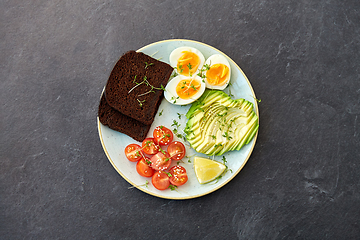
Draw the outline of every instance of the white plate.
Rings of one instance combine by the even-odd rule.
[[[183,159],[181,165],[186,168],[188,175],[188,182],[174,190],[169,189],[162,191],[155,189],[151,183],[151,178],[145,178],[139,175],[136,170],[136,163],[128,161],[124,153],[124,148],[131,143],[137,143],[142,145],[126,135],[110,129],[100,123],[97,118],[99,135],[103,148],[110,162],[119,174],[132,185],[140,190],[157,197],[169,199],[189,199],[199,197],[210,193],[222,187],[235,177],[243,167],[249,158],[254,147],[257,137],[257,133],[251,142],[240,150],[226,153],[222,156],[217,156],[213,159],[221,162],[224,155],[227,161],[227,165],[231,171],[228,171],[218,182],[214,182],[202,185],[197,181],[193,167],[193,157]],[[148,45],[137,50],[169,64],[169,54],[176,48],[182,46],[187,46],[194,47],[201,51],[206,59],[213,54],[222,54],[229,60],[231,67],[231,85],[230,89],[234,99],[239,98],[244,98],[254,104],[254,109],[259,117],[258,107],[255,95],[250,83],[245,75],[238,65],[223,53],[216,49],[203,43],[189,40],[178,39],[166,40]],[[185,115],[190,106],[183,106],[173,105],[163,99],[157,114],[148,134],[150,137],[156,126],[163,125],[170,129],[174,129],[171,125],[174,119],[181,124],[181,130],[185,127],[186,120]],[[187,156],[200,156],[207,157],[206,155],[200,154],[191,149],[188,143],[186,144]],[[183,114],[180,120],[177,113]],[[147,180],[150,184],[145,185]],[[129,191],[127,188],[122,191]],[[176,165],[173,161],[172,165]],[[175,137],[175,140],[180,140]],[[158,115],[162,112],[161,116]]]

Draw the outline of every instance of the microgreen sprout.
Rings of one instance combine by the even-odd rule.
[[[158,53],[160,51],[157,51],[155,52],[151,55],[149,56],[152,57]]]
[[[231,88],[232,84],[230,81],[227,87],[229,94],[227,94],[231,97],[235,97],[234,96],[231,91]]]
[[[143,81],[139,83],[136,82],[137,75],[135,75],[133,82],[134,83],[136,84],[134,87],[129,90],[128,94],[134,90],[134,89],[142,84],[146,81],[147,81],[146,78],[146,76],[145,76]]]
[[[184,156],[189,159],[188,160],[188,161],[186,162],[191,163],[191,158],[192,158],[197,155],[196,154],[189,156]]]
[[[155,93],[154,89],[153,91],[153,86],[151,86],[151,89],[147,92],[143,93],[137,96],[142,96],[148,94],[152,92]]]
[[[142,100],[142,101],[138,99],[136,100],[139,102],[139,106],[142,107],[144,102],[147,100]]]
[[[145,144],[146,147],[150,147],[150,144],[153,142],[151,141],[146,141]]]
[[[205,76],[204,72],[210,69],[210,67],[211,63],[209,64],[202,65],[204,66],[202,67],[197,75],[203,79],[203,82],[205,82],[204,80],[206,76]]]
[[[130,189],[137,187],[145,186],[147,189],[148,187],[149,182],[146,180],[145,184],[139,185],[135,185],[127,188]]]
[[[147,62],[143,62],[145,63],[145,69],[146,69],[150,66],[154,65],[154,63],[150,63],[148,64]]]
[[[173,124],[170,126],[173,126],[177,128],[181,126],[180,125],[176,120],[173,120]]]
[[[179,95],[178,97],[173,97],[175,96],[171,97],[171,100],[175,101],[173,103],[175,104],[177,99],[179,99]]]
[[[169,187],[170,191],[171,189],[172,191],[177,189],[177,186],[175,185],[169,185],[168,189]]]
[[[232,170],[228,168],[227,163],[226,157],[224,155],[222,158],[223,163],[226,167],[226,168],[224,172],[225,174],[228,170],[229,171],[232,173]]]
[[[225,155],[224,157],[223,155],[222,160],[224,164],[225,166],[227,162]]]
[[[222,175],[221,175],[216,178],[216,182],[214,183],[217,183],[222,177]]]
[[[149,86],[152,88],[149,91],[142,94],[138,95],[138,97],[141,96],[145,95],[152,92],[155,92],[154,89],[157,90],[164,90],[165,92],[165,87],[161,84],[160,88],[156,87],[155,87],[148,82],[150,81],[148,81],[146,76],[144,76],[143,81],[139,83],[135,81],[137,80],[136,79],[137,75],[134,78],[133,83],[137,84],[132,88],[129,90],[128,95],[131,92],[137,87],[143,84],[147,85],[145,86]]]
[[[221,135],[229,140],[233,138],[232,137],[228,135],[228,132],[224,132],[224,133],[225,134]]]
[[[191,70],[192,68],[192,66],[190,62],[187,66],[189,70],[189,75],[192,76]]]
[[[184,139],[186,142],[186,137],[180,133],[179,132],[179,127],[182,125],[175,120],[173,120],[173,122],[171,126],[175,128],[171,129],[173,130],[173,132],[175,135],[176,136],[181,139]],[[181,116],[182,115],[178,113],[179,119]]]
[[[216,182],[214,183],[216,183],[224,176],[227,171],[230,171],[232,174],[232,170],[228,168],[227,163],[226,157],[224,155],[222,158],[223,163],[225,166],[226,167],[224,171],[221,175],[216,178]]]
[[[171,79],[177,76],[178,74],[175,70],[170,77],[170,79]]]
[[[166,152],[161,148],[159,148],[159,151],[163,153],[165,156]]]

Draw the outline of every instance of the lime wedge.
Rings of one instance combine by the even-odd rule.
[[[224,171],[227,167],[225,165],[219,162],[205,158],[199,157],[194,157],[194,168],[196,176],[200,184],[204,184],[212,181],[219,177]]]

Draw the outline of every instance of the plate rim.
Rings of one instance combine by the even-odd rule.
[[[183,200],[192,199],[204,196],[209,194],[221,188],[231,181],[243,168],[249,159],[252,153],[255,146],[259,131],[259,128],[252,140],[253,142],[245,159],[243,163],[237,170],[229,179],[215,187],[206,192],[199,194],[189,196],[179,197],[174,197],[161,195],[150,191],[135,184],[122,173],[115,164],[111,158],[105,146],[103,138],[101,129],[101,125],[103,126],[100,121],[97,115],[97,122],[98,132],[101,144],[105,153],[105,154],[113,167],[124,179],[134,187],[152,196],[153,196],[165,199],[178,200]],[[258,118],[258,124],[260,128],[259,116],[259,112],[257,100],[255,93],[250,82],[245,74],[241,68],[231,58],[221,51],[214,47],[205,43],[193,40],[185,39],[166,39],[168,40],[163,40],[151,43],[140,48],[135,52],[140,52],[147,48],[157,44],[168,42],[177,42],[179,41],[190,42],[198,44],[203,45],[216,51],[220,53],[225,56],[228,60],[232,62],[241,73],[245,79],[251,91],[253,96],[252,96],[255,100],[254,105]],[[105,89],[104,85],[100,98],[101,98]]]

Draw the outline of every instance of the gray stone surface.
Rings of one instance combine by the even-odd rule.
[[[360,232],[360,4],[358,0],[280,1],[247,0],[239,1],[96,1],[36,1],[2,0],[0,4],[0,87],[1,91],[0,226],[0,239],[256,239],[360,239]],[[98,136],[96,123],[97,107],[102,89],[117,59],[127,50],[136,49],[153,42],[173,38],[193,39],[214,46],[230,56],[246,73],[259,100],[260,120],[259,136],[252,155],[245,167],[232,181],[218,191],[197,199],[180,201],[162,199],[148,195],[136,189],[128,189],[129,185],[112,167],[103,151]]]

